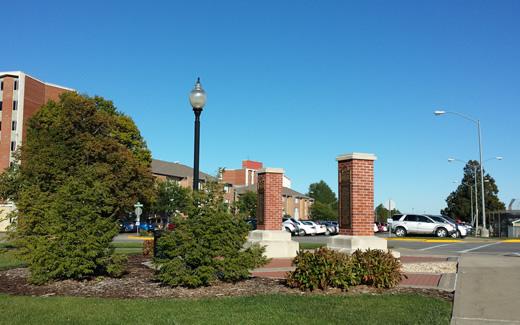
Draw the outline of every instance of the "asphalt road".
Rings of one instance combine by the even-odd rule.
[[[491,255],[520,257],[520,240],[513,241],[488,239],[471,238],[459,239],[455,240],[449,239],[440,239],[433,237],[409,238],[387,238],[388,242],[388,247],[399,252],[403,255],[428,255],[459,256],[465,254]],[[307,236],[303,237],[295,236],[292,239],[299,242],[316,243],[326,243],[328,236]],[[138,237],[133,234],[120,234],[114,238],[114,242],[135,242],[143,239]],[[381,237],[388,237],[384,235],[377,235]]]
[[[470,238],[456,240],[446,239],[438,239],[434,237],[425,237],[423,238],[406,238],[402,239],[392,238],[388,238],[388,247],[398,251],[403,255],[431,255],[458,256],[465,254],[496,255],[505,256],[516,256],[520,257],[520,240],[514,241],[488,239]],[[327,237],[323,236],[309,236],[305,237],[293,237],[293,240],[300,242],[323,243],[327,243]]]

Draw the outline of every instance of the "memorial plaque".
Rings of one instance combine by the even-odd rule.
[[[258,199],[257,197],[258,202],[257,209],[257,213],[256,217],[257,221],[257,225],[264,225],[264,215],[265,211],[264,207],[265,203],[265,178],[263,177],[258,177],[258,187],[257,191]]]
[[[340,214],[339,218],[340,224],[340,228],[344,229],[348,229],[352,228],[351,202],[351,171],[349,167],[345,167],[340,170]]]

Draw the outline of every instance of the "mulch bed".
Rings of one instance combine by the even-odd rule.
[[[336,289],[330,289],[325,291],[303,292],[297,289],[287,287],[283,280],[260,278],[253,278],[233,284],[220,282],[208,287],[194,289],[182,288],[173,288],[161,284],[153,279],[153,270],[141,264],[149,259],[139,255],[130,255],[127,267],[127,274],[118,279],[105,277],[99,277],[83,281],[69,280],[57,281],[39,286],[27,283],[28,269],[24,268],[13,269],[0,272],[0,293],[29,296],[69,296],[115,298],[202,298],[236,296],[248,296],[266,294],[324,295],[354,295],[363,293],[367,294],[384,294],[413,293],[436,297],[452,301],[453,293],[438,290],[396,287],[392,289],[381,289],[365,286],[359,286],[351,288],[346,292]]]

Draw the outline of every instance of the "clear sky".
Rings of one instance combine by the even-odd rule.
[[[401,211],[436,213],[445,206],[445,199],[462,177],[462,164],[448,164],[447,158],[477,159],[478,151],[476,127],[457,116],[434,117],[432,113],[437,108],[461,112],[482,120],[484,157],[504,156],[505,160],[489,162],[485,167],[496,179],[502,201],[520,198],[520,140],[520,0],[485,1],[225,1],[90,1],[6,1],[2,3],[2,49],[0,53],[0,71],[21,70],[43,80],[73,88],[83,93],[105,96],[136,121],[155,158],[193,165],[193,115],[188,100],[188,93],[199,75],[208,94],[208,103],[202,115],[201,148],[201,170],[214,174],[218,167],[239,168],[243,159],[259,160],[269,167],[284,167],[295,189],[306,193],[309,184],[323,179],[337,191],[336,155],[349,152],[370,152],[378,156],[375,166],[375,204],[392,197]]]

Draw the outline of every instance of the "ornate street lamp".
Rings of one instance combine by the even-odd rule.
[[[200,78],[198,78],[194,88],[190,93],[189,98],[192,107],[195,115],[195,123],[194,146],[194,164],[193,187],[193,191],[198,191],[199,187],[199,160],[200,138],[200,116],[205,105],[206,101],[206,92],[202,88],[200,81]]]

